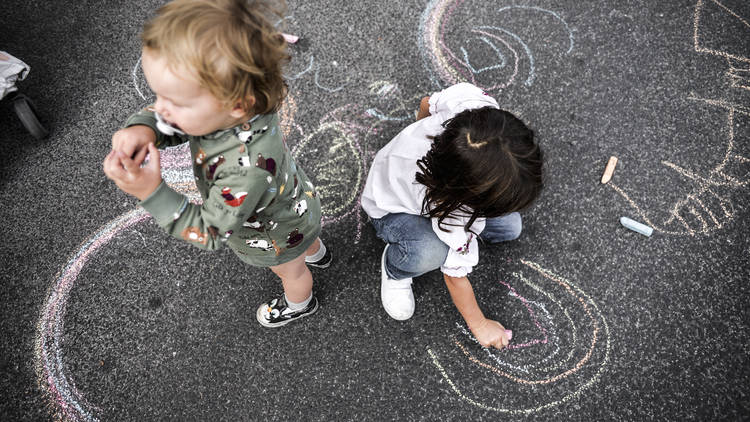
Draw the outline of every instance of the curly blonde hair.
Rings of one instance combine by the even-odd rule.
[[[147,22],[141,35],[143,46],[154,51],[166,59],[173,68],[183,67],[191,71],[201,85],[207,89],[221,102],[231,106],[238,103],[250,114],[265,114],[278,111],[285,97],[287,89],[282,73],[282,67],[289,59],[285,41],[271,20],[282,20],[286,4],[281,0],[274,3],[260,0],[174,0],[158,9],[157,15]]]

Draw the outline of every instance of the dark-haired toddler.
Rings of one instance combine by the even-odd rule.
[[[497,101],[472,84],[461,83],[422,99],[416,121],[407,127],[376,154],[362,196],[362,207],[369,216],[378,236],[387,243],[381,258],[381,298],[384,309],[393,319],[406,320],[414,314],[415,303],[411,285],[413,277],[440,268],[454,303],[481,346],[507,347],[509,337],[501,323],[484,317],[467,276],[479,260],[477,237],[489,244],[516,239],[521,233],[521,218],[518,212],[530,205],[539,194],[543,185],[543,155],[532,130],[510,113],[499,109]]]

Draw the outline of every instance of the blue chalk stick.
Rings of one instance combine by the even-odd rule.
[[[627,217],[621,217],[620,222],[623,226],[629,229],[649,237],[653,233],[653,229],[648,226],[633,220]]]

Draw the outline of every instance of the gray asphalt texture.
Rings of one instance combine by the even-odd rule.
[[[7,98],[0,102],[0,199],[4,232],[0,301],[0,420],[474,420],[747,420],[750,416],[750,212],[750,4],[746,0],[632,1],[378,1],[290,1],[286,31],[303,36],[288,67],[290,96],[296,107],[287,141],[323,192],[328,218],[322,237],[336,254],[332,268],[313,271],[321,308],[316,315],[281,329],[264,329],[254,320],[257,305],[282,291],[271,271],[245,266],[228,250],[206,253],[166,235],[149,219],[121,229],[94,250],[89,241],[100,237],[106,225],[136,208],[135,200],[120,192],[100,171],[112,133],[150,97],[138,67],[140,27],[160,2],[28,1],[4,0],[0,6],[0,48],[26,61],[33,69],[20,90],[34,99],[44,123],[52,129],[48,139],[35,141],[18,121]],[[518,240],[480,250],[480,263],[470,277],[484,312],[514,331],[513,349],[493,354],[481,349],[462,330],[463,324],[437,271],[415,279],[416,315],[406,323],[389,319],[379,303],[379,264],[383,246],[355,202],[371,156],[407,123],[420,98],[448,85],[421,39],[421,16],[442,6],[447,12],[439,33],[457,60],[469,59],[481,84],[511,82],[490,92],[503,107],[521,116],[535,131],[546,153],[547,187],[536,204],[523,214],[524,231]],[[656,227],[650,239],[622,227],[617,220],[624,215]],[[620,158],[611,184],[599,181],[609,155]],[[54,312],[56,337],[41,322]],[[73,277],[65,267],[88,257]],[[55,293],[65,275],[70,290]]]

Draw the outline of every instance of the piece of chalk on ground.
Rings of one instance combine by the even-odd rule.
[[[286,42],[292,44],[296,43],[299,39],[299,37],[297,36],[285,33],[282,33],[282,35]]]
[[[608,183],[611,179],[617,163],[617,157],[613,156],[611,156],[605,168],[604,174],[603,175],[601,179],[601,183],[604,184]]]
[[[505,332],[507,336],[509,341],[512,339],[512,330],[505,330]]]
[[[620,221],[623,226],[629,229],[649,237],[653,233],[653,229],[648,226],[633,220],[627,217],[621,217]]]

